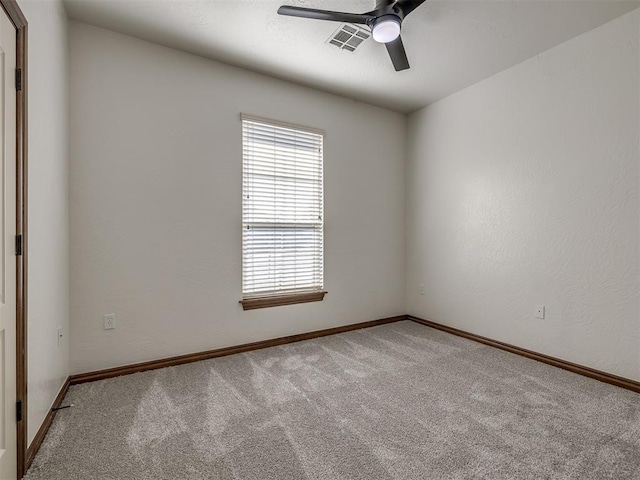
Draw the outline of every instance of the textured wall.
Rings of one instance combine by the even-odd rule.
[[[68,254],[68,123],[67,74],[68,56],[66,14],[60,1],[21,0],[20,4],[29,23],[28,58],[29,117],[28,186],[28,435],[29,443],[41,425],[68,373],[68,288],[69,259]],[[63,338],[58,345],[57,331],[60,326],[63,330]]]
[[[407,306],[411,314],[640,381],[639,250],[638,174],[639,170],[639,16],[638,9],[411,115],[409,124],[407,185],[408,189]],[[535,304],[547,305],[545,320],[533,318]],[[419,295],[419,284],[426,285],[426,295]]]
[[[405,116],[249,72],[83,24],[72,22],[70,30],[70,101],[71,335],[71,371],[75,373],[354,323],[404,313],[404,160]],[[239,304],[241,289],[241,112],[325,129],[325,174],[326,252],[325,285],[329,293],[323,302],[243,312]],[[102,315],[116,312],[116,330],[103,331]]]

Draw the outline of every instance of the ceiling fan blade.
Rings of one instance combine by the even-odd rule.
[[[281,6],[278,10],[278,14],[283,15],[322,20],[360,24],[366,24],[368,19],[373,18],[367,14],[346,13],[320,10],[291,6]]]
[[[405,70],[410,68],[408,60],[401,37],[400,36],[395,40],[385,44],[388,52],[393,64],[396,71],[400,71]]]
[[[397,4],[402,11],[405,17],[427,0],[398,0]]]

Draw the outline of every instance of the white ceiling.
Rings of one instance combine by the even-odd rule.
[[[609,0],[470,0],[428,0],[404,21],[402,34],[411,66],[410,70],[395,72],[383,46],[369,39],[353,54],[324,43],[340,24],[336,23],[279,16],[276,12],[281,4],[361,13],[373,9],[375,0],[64,0],[71,18],[199,55],[403,112],[409,112],[453,93],[619,16],[639,6],[639,1]]]

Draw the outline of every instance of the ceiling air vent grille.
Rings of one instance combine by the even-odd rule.
[[[360,26],[351,24],[343,24],[330,36],[326,43],[346,51],[353,52],[362,44],[362,42],[370,37],[370,31]]]

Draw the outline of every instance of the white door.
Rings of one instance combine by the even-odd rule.
[[[15,480],[17,475],[16,403],[16,268],[15,245],[16,223],[16,100],[15,77],[16,55],[16,29],[2,9],[0,9],[0,192],[0,365],[0,388],[3,394],[0,398],[2,415],[0,417],[0,480]]]

